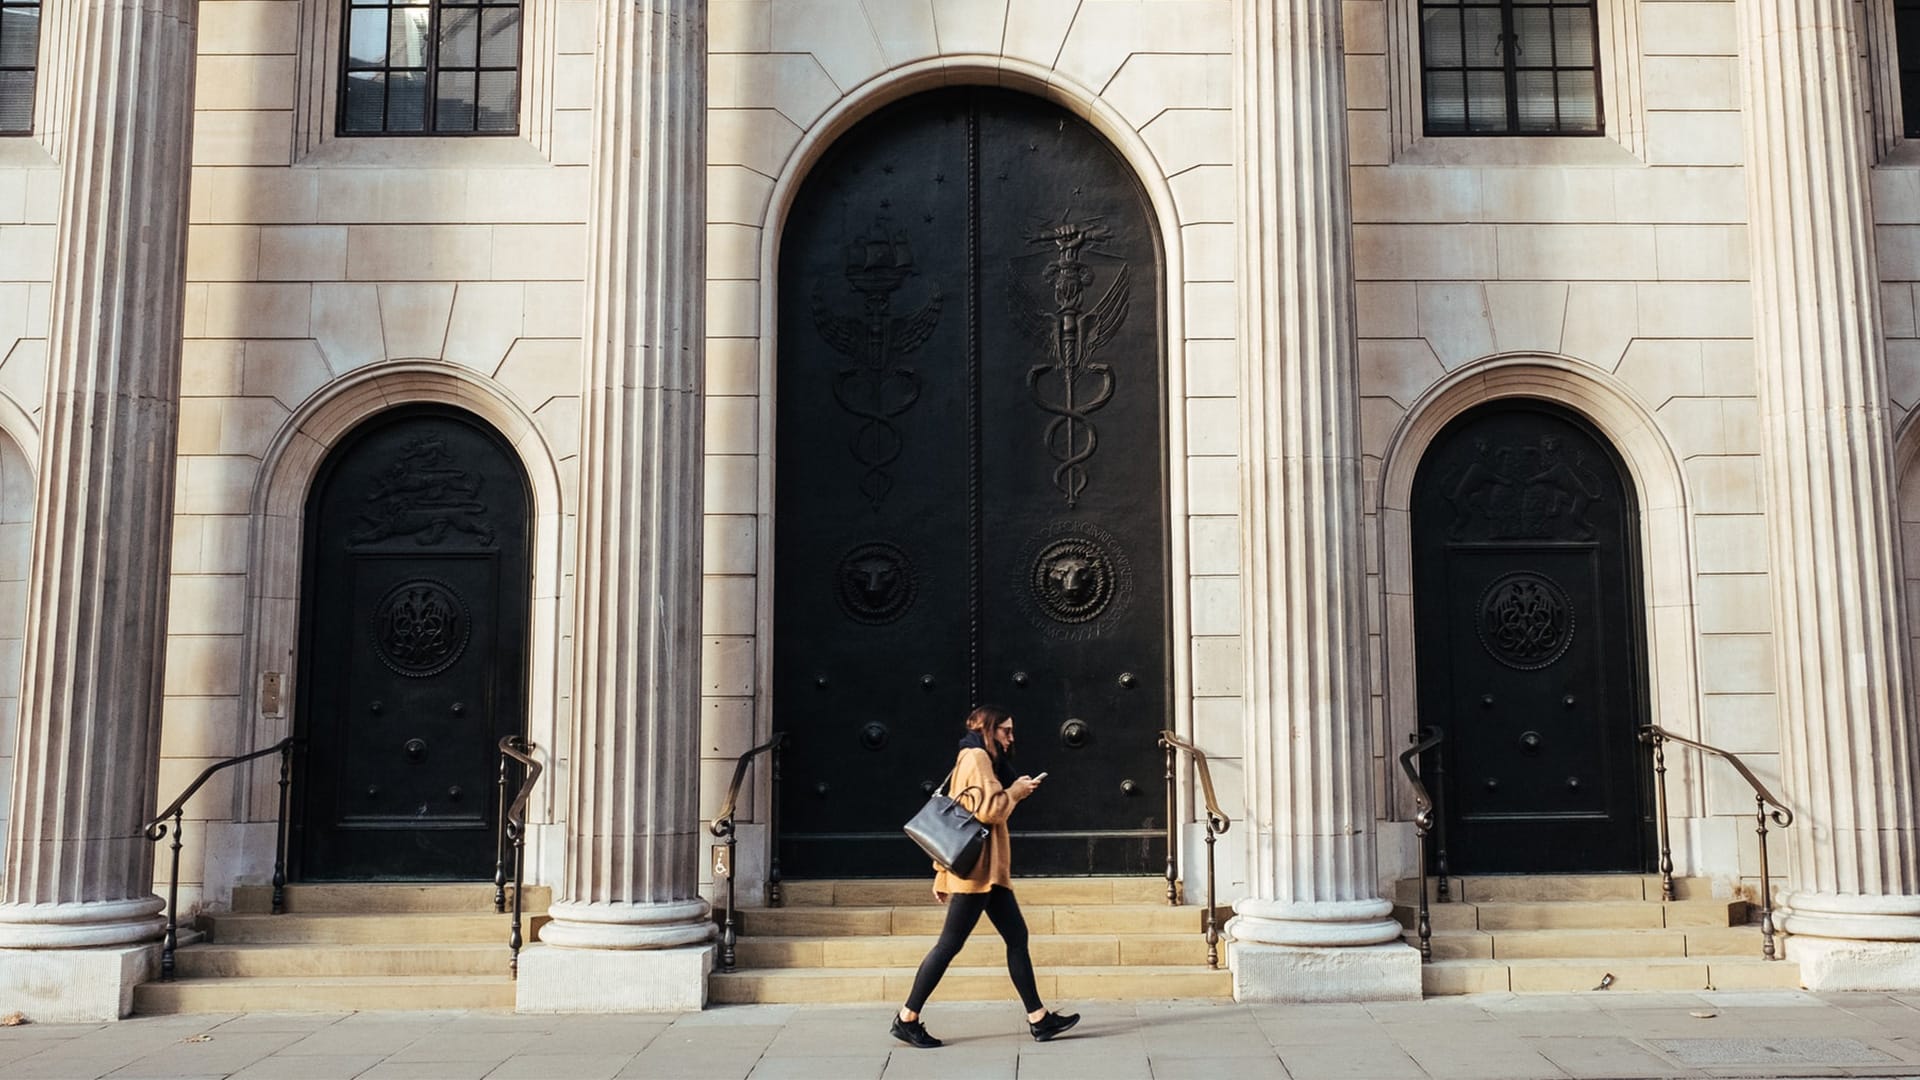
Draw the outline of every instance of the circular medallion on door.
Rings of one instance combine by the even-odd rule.
[[[382,662],[395,673],[414,679],[440,674],[455,663],[466,648],[472,627],[464,600],[446,583],[429,579],[413,579],[393,587],[375,608],[372,631],[374,647]]]
[[[1514,571],[1496,578],[1482,593],[1477,631],[1483,647],[1498,661],[1517,670],[1536,670],[1551,665],[1564,654],[1573,640],[1574,618],[1571,604],[1561,586],[1544,576],[1526,571]]]
[[[1086,639],[1096,637],[1123,614],[1133,597],[1133,575],[1124,550],[1110,532],[1087,521],[1055,521],[1028,539],[1025,557],[1014,564],[1024,579],[1016,584],[1015,594],[1030,623],[1052,637],[1062,639]]]

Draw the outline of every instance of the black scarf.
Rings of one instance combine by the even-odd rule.
[[[959,741],[959,749],[980,749],[987,752],[997,779],[1003,788],[1010,786],[1017,777],[1014,767],[1011,747],[998,756],[989,750],[982,733],[969,731]]]

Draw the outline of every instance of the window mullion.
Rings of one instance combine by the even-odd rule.
[[[1503,61],[1507,122],[1504,134],[1516,134],[1520,132],[1518,101],[1517,57],[1519,44],[1515,25],[1513,0],[1501,0],[1500,6],[1502,25]]]

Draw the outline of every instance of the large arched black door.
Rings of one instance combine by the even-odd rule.
[[[1162,768],[1155,737],[1169,710],[1162,287],[1158,240],[1148,202],[1132,172],[1087,124],[1049,103],[1003,91],[965,87],[911,98],[860,123],[829,151],[799,192],[782,234],[777,397],[774,722],[788,733],[782,827],[783,870],[796,875],[917,874],[929,863],[899,830],[951,764],[962,717],[975,702],[1001,703],[1015,714],[1021,772],[1050,772],[1048,786],[1015,817],[1017,860],[1022,873],[1160,872],[1164,862]]]
[[[298,728],[307,737],[296,799],[295,874],[304,880],[477,879],[491,876],[494,867],[497,741],[524,732],[530,585],[528,485],[516,457],[498,433],[467,413],[423,406],[383,414],[350,434],[324,463],[307,503]]]
[[[1630,479],[1610,446],[1585,420],[1543,401],[1513,401],[1484,406],[1456,419],[1435,439],[1415,475],[1411,522],[1420,722],[1446,731],[1437,765],[1444,769],[1443,819],[1450,870],[1459,873],[1626,871],[1646,868],[1643,757],[1635,738],[1647,714],[1635,499]]]

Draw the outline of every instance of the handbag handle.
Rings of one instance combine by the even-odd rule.
[[[984,790],[977,785],[970,785],[957,793],[949,794],[948,797],[956,804],[967,810],[969,814],[977,814],[980,806],[984,800]],[[941,793],[947,793],[953,776],[958,766],[946,775],[935,790]],[[968,792],[976,792],[974,807],[966,807],[961,800]]]

